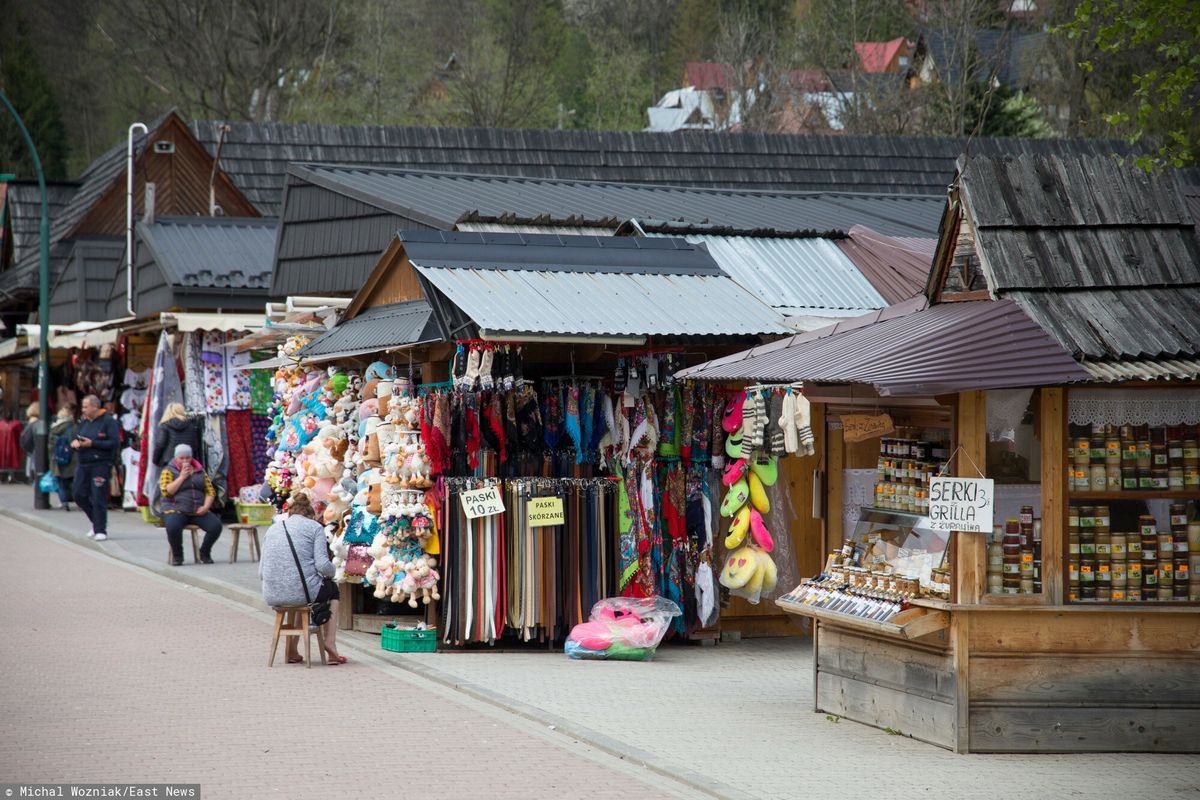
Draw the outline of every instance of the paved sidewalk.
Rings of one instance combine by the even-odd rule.
[[[1200,797],[1200,757],[1126,754],[1073,756],[963,756],[844,720],[838,723],[812,712],[811,650],[805,640],[752,640],[716,647],[663,646],[652,664],[573,662],[554,652],[382,654],[380,659],[456,691],[452,696],[474,698],[571,737],[725,797],[786,798],[841,798],[846,796],[927,797],[934,793],[956,797],[983,793],[991,800],[1037,797],[1125,798],[1143,790],[1150,780],[1159,799]],[[174,580],[205,586],[217,593],[261,608],[254,563],[176,568],[166,566],[163,534],[129,515],[115,517],[114,539],[97,546],[77,532],[68,535],[84,545],[146,567]],[[31,514],[28,488],[19,496],[0,486],[0,502],[45,528],[63,530],[72,515],[57,511]],[[339,633],[339,644],[379,655],[377,636]],[[229,552],[219,544],[214,553],[222,560]],[[383,729],[378,722],[364,721],[361,727]],[[386,696],[373,690],[367,696],[378,701]]]
[[[198,782],[207,798],[313,798],[379,792],[433,797],[560,798],[690,797],[696,792],[571,739],[367,657],[351,655],[351,663],[337,667],[265,666],[270,630],[266,616],[66,543],[9,520],[0,521],[0,546],[6,554],[5,600],[0,606],[0,675],[0,782]],[[407,773],[415,777],[411,792],[403,781]]]

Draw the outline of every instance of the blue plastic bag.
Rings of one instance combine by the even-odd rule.
[[[39,487],[40,491],[46,494],[56,494],[59,489],[59,483],[57,477],[53,475],[50,471],[46,471],[39,480]]]

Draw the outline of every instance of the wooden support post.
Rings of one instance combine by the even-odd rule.
[[[1041,389],[1039,415],[1041,428],[1042,544],[1042,577],[1044,602],[1053,605],[1062,605],[1064,600],[1064,526],[1066,486],[1065,441],[1066,422],[1065,415],[1065,390],[1060,387]]]
[[[967,477],[979,477],[978,470],[986,470],[986,452],[987,444],[985,395],[983,391],[960,392],[958,408],[956,437],[958,446],[962,451],[955,460],[955,475]],[[957,602],[961,604],[974,604],[979,603],[986,589],[986,534],[964,533],[955,533],[955,549],[956,553],[955,574],[957,589]]]
[[[843,504],[842,494],[843,490],[844,451],[843,432],[841,428],[831,429],[827,427],[828,433],[826,444],[826,475],[827,495],[825,505],[826,528],[824,546],[822,552],[822,565],[824,561],[824,555],[831,550],[842,546],[844,539],[842,512]]]
[[[956,611],[951,614],[950,636],[952,648],[952,658],[954,667],[956,728],[954,740],[954,749],[956,753],[968,753],[970,749],[970,711],[969,702],[970,668],[969,635],[970,613],[965,611]]]
[[[359,585],[347,582],[341,585],[340,590],[341,597],[338,606],[338,613],[337,626],[339,630],[353,630],[354,607],[356,598],[355,594],[359,590]]]

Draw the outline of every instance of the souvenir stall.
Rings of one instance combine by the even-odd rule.
[[[712,379],[809,377],[800,390],[825,418],[824,489],[815,505],[823,508],[826,543],[823,564],[776,601],[783,610],[815,622],[814,708],[962,752],[1196,751],[1200,708],[1200,585],[1200,494],[1198,385],[1088,385],[1088,374],[1011,304],[983,301],[971,309],[944,305],[812,340],[790,352],[786,364],[770,346],[681,374]],[[908,352],[933,346],[941,314],[958,316],[961,337],[976,343],[911,363]],[[971,335],[967,312],[1002,320],[1022,358]],[[1035,388],[1018,385],[1035,373],[1060,381]],[[862,343],[875,342],[868,360]],[[994,390],[962,389],[983,383]]]
[[[680,367],[787,330],[776,313],[729,280],[705,251],[680,240],[601,243],[593,237],[399,233],[331,333],[294,353],[301,366],[281,366],[275,377],[280,411],[272,425],[279,442],[269,475],[278,500],[301,484],[336,483],[326,510],[342,580],[369,590],[350,594],[357,627],[374,599],[390,598],[415,568],[419,599],[403,587],[398,594],[409,606],[435,600],[420,581],[433,580],[440,600],[435,615],[442,646],[561,643],[574,624],[586,620],[593,602],[607,596],[665,596],[685,612],[670,622],[678,637],[716,638],[721,605],[745,620],[766,609],[772,633],[801,631],[757,592],[720,596],[721,471],[728,461],[757,460],[757,453],[728,445],[724,423],[730,392],[672,378]],[[793,575],[789,532],[765,515],[786,512],[804,481],[780,478],[765,463],[757,476],[753,518],[747,477],[745,498],[725,504],[762,542],[774,534],[777,547],[770,559],[756,559],[764,583],[771,572]],[[346,434],[345,452],[333,463],[304,454],[329,419]],[[450,265],[468,262],[489,273],[488,282]]]

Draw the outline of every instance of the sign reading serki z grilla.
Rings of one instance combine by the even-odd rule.
[[[990,479],[955,477],[936,477],[931,481],[929,493],[929,526],[932,530],[989,533],[993,530],[994,497],[994,481]]]
[[[461,492],[459,496],[461,501],[462,507],[467,519],[492,516],[503,513],[506,509],[497,486],[489,486],[479,489]]]

